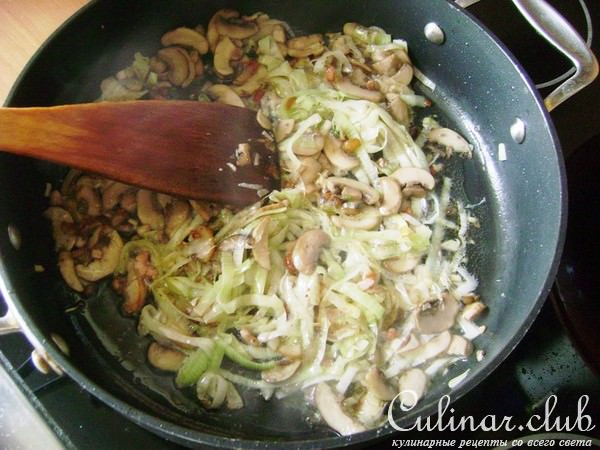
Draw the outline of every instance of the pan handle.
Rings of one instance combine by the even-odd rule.
[[[544,101],[546,108],[550,111],[592,82],[598,74],[599,69],[597,59],[579,35],[567,21],[551,6],[544,0],[512,0],[521,13],[537,32],[572,62],[575,68],[575,73],[547,96]]]
[[[556,107],[589,84],[597,77],[599,69],[597,59],[577,32],[557,11],[544,0],[512,0],[520,12],[533,28],[553,46],[562,53],[574,64],[575,73],[561,84],[545,98],[544,102],[548,111],[552,111]],[[456,4],[465,9],[481,0],[455,0]]]

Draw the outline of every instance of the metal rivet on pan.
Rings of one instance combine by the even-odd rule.
[[[9,240],[13,247],[17,250],[19,250],[21,246],[22,241],[21,239],[21,235],[19,229],[13,224],[9,224],[7,228],[7,229]]]
[[[514,122],[510,127],[510,133],[513,139],[516,143],[521,144],[525,140],[526,134],[526,127],[524,122],[520,118],[516,118]]]
[[[424,28],[424,33],[427,39],[431,42],[435,44],[440,45],[444,43],[445,39],[445,35],[442,29],[434,22],[429,22],[431,23],[426,24]]]
[[[34,349],[31,354],[31,360],[36,369],[43,374],[48,374],[52,371],[59,376],[63,375],[63,371],[59,365],[49,356],[45,350],[41,349]]]
[[[59,335],[55,333],[51,333],[50,336],[53,342],[55,343],[62,353],[68,356],[70,353],[69,347],[65,340]]]
[[[45,358],[41,356],[39,352],[37,350],[33,350],[31,354],[31,360],[36,369],[41,373],[46,375],[50,373],[50,368]]]

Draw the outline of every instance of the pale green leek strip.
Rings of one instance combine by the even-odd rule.
[[[217,282],[218,286],[216,297],[218,302],[226,313],[230,314],[235,311],[235,305],[230,305],[232,291],[234,282],[235,268],[233,262],[233,255],[229,252],[221,252],[221,273]]]
[[[272,389],[276,387],[276,385],[260,380],[249,378],[229,371],[225,369],[219,369],[218,374],[219,374],[229,381],[233,383],[247,388],[258,389]]]
[[[215,339],[215,347],[210,357],[208,366],[208,370],[215,372],[220,368],[225,352],[223,344],[219,341]]]
[[[277,364],[275,360],[261,362],[253,361],[252,359],[248,358],[238,351],[231,345],[225,342],[221,342],[225,355],[232,361],[241,366],[247,369],[259,371],[267,370],[273,368]]]
[[[385,308],[378,302],[376,297],[361,290],[355,283],[348,282],[344,282],[338,285],[332,286],[333,289],[340,293],[345,295],[357,303],[368,314],[373,316],[380,321],[385,313]]]
[[[187,356],[184,360],[178,372],[175,380],[178,387],[190,386],[196,383],[208,368],[210,358],[204,350],[198,348],[195,352]]]

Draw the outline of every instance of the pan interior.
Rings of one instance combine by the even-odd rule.
[[[457,160],[450,169],[456,196],[472,207],[482,226],[471,235],[476,243],[469,249],[469,269],[479,277],[481,298],[491,307],[483,323],[489,330],[474,343],[486,353],[483,362],[467,361],[456,366],[430,392],[417,409],[404,416],[404,423],[434,410],[438,397],[451,392],[445,381],[471,368],[467,379],[451,395],[460,395],[486,376],[517,343],[541,305],[561,242],[563,199],[561,158],[550,126],[526,80],[493,39],[451,4],[443,0],[429,1],[426,9],[420,1],[357,1],[305,2],[277,1],[235,3],[216,1],[95,2],[54,36],[25,71],[10,99],[11,106],[47,105],[93,101],[98,97],[101,80],[129,64],[135,51],[153,55],[164,32],[177,26],[206,24],[215,10],[228,5],[247,13],[262,10],[304,32],[338,31],[349,20],[383,27],[395,37],[407,39],[415,65],[437,84],[433,92],[420,88],[434,101],[439,121],[463,133],[476,146],[473,160]],[[71,376],[115,407],[124,402],[166,423],[161,428],[176,424],[168,434],[183,442],[202,441],[207,434],[258,440],[302,441],[332,438],[336,435],[313,419],[301,394],[279,402],[265,402],[255,393],[244,393],[245,408],[237,412],[205,412],[185,393],[174,388],[172,378],[153,371],[145,362],[146,341],[137,337],[134,320],[118,314],[119,300],[105,284],[83,309],[65,315],[64,310],[80,301],[61,284],[49,229],[41,217],[47,203],[43,196],[46,181],[57,186],[66,168],[0,154],[0,215],[4,229],[12,222],[22,231],[23,247],[17,252],[1,237],[2,271],[9,289],[18,297],[18,310],[31,321],[39,340],[44,342],[52,331],[62,335],[72,350],[68,360],[56,353],[57,358],[64,361]],[[443,45],[434,45],[423,36],[424,25],[434,20],[447,34]],[[521,145],[513,142],[508,129],[518,116],[527,124],[527,137]],[[143,414],[120,408],[143,424]],[[507,160],[498,157],[499,144],[506,146]],[[33,272],[33,263],[46,267],[44,273]],[[157,421],[146,425],[160,433]]]

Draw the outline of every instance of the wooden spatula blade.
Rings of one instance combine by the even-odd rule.
[[[250,110],[221,104],[189,101],[148,101],[109,102],[61,106],[45,108],[0,108],[0,150],[63,164],[109,177],[127,183],[186,197],[237,205],[248,204],[258,200],[257,189],[278,189],[276,152],[267,148],[265,132],[256,121],[256,113]],[[249,152],[249,162],[236,158],[236,151],[241,143]]]

